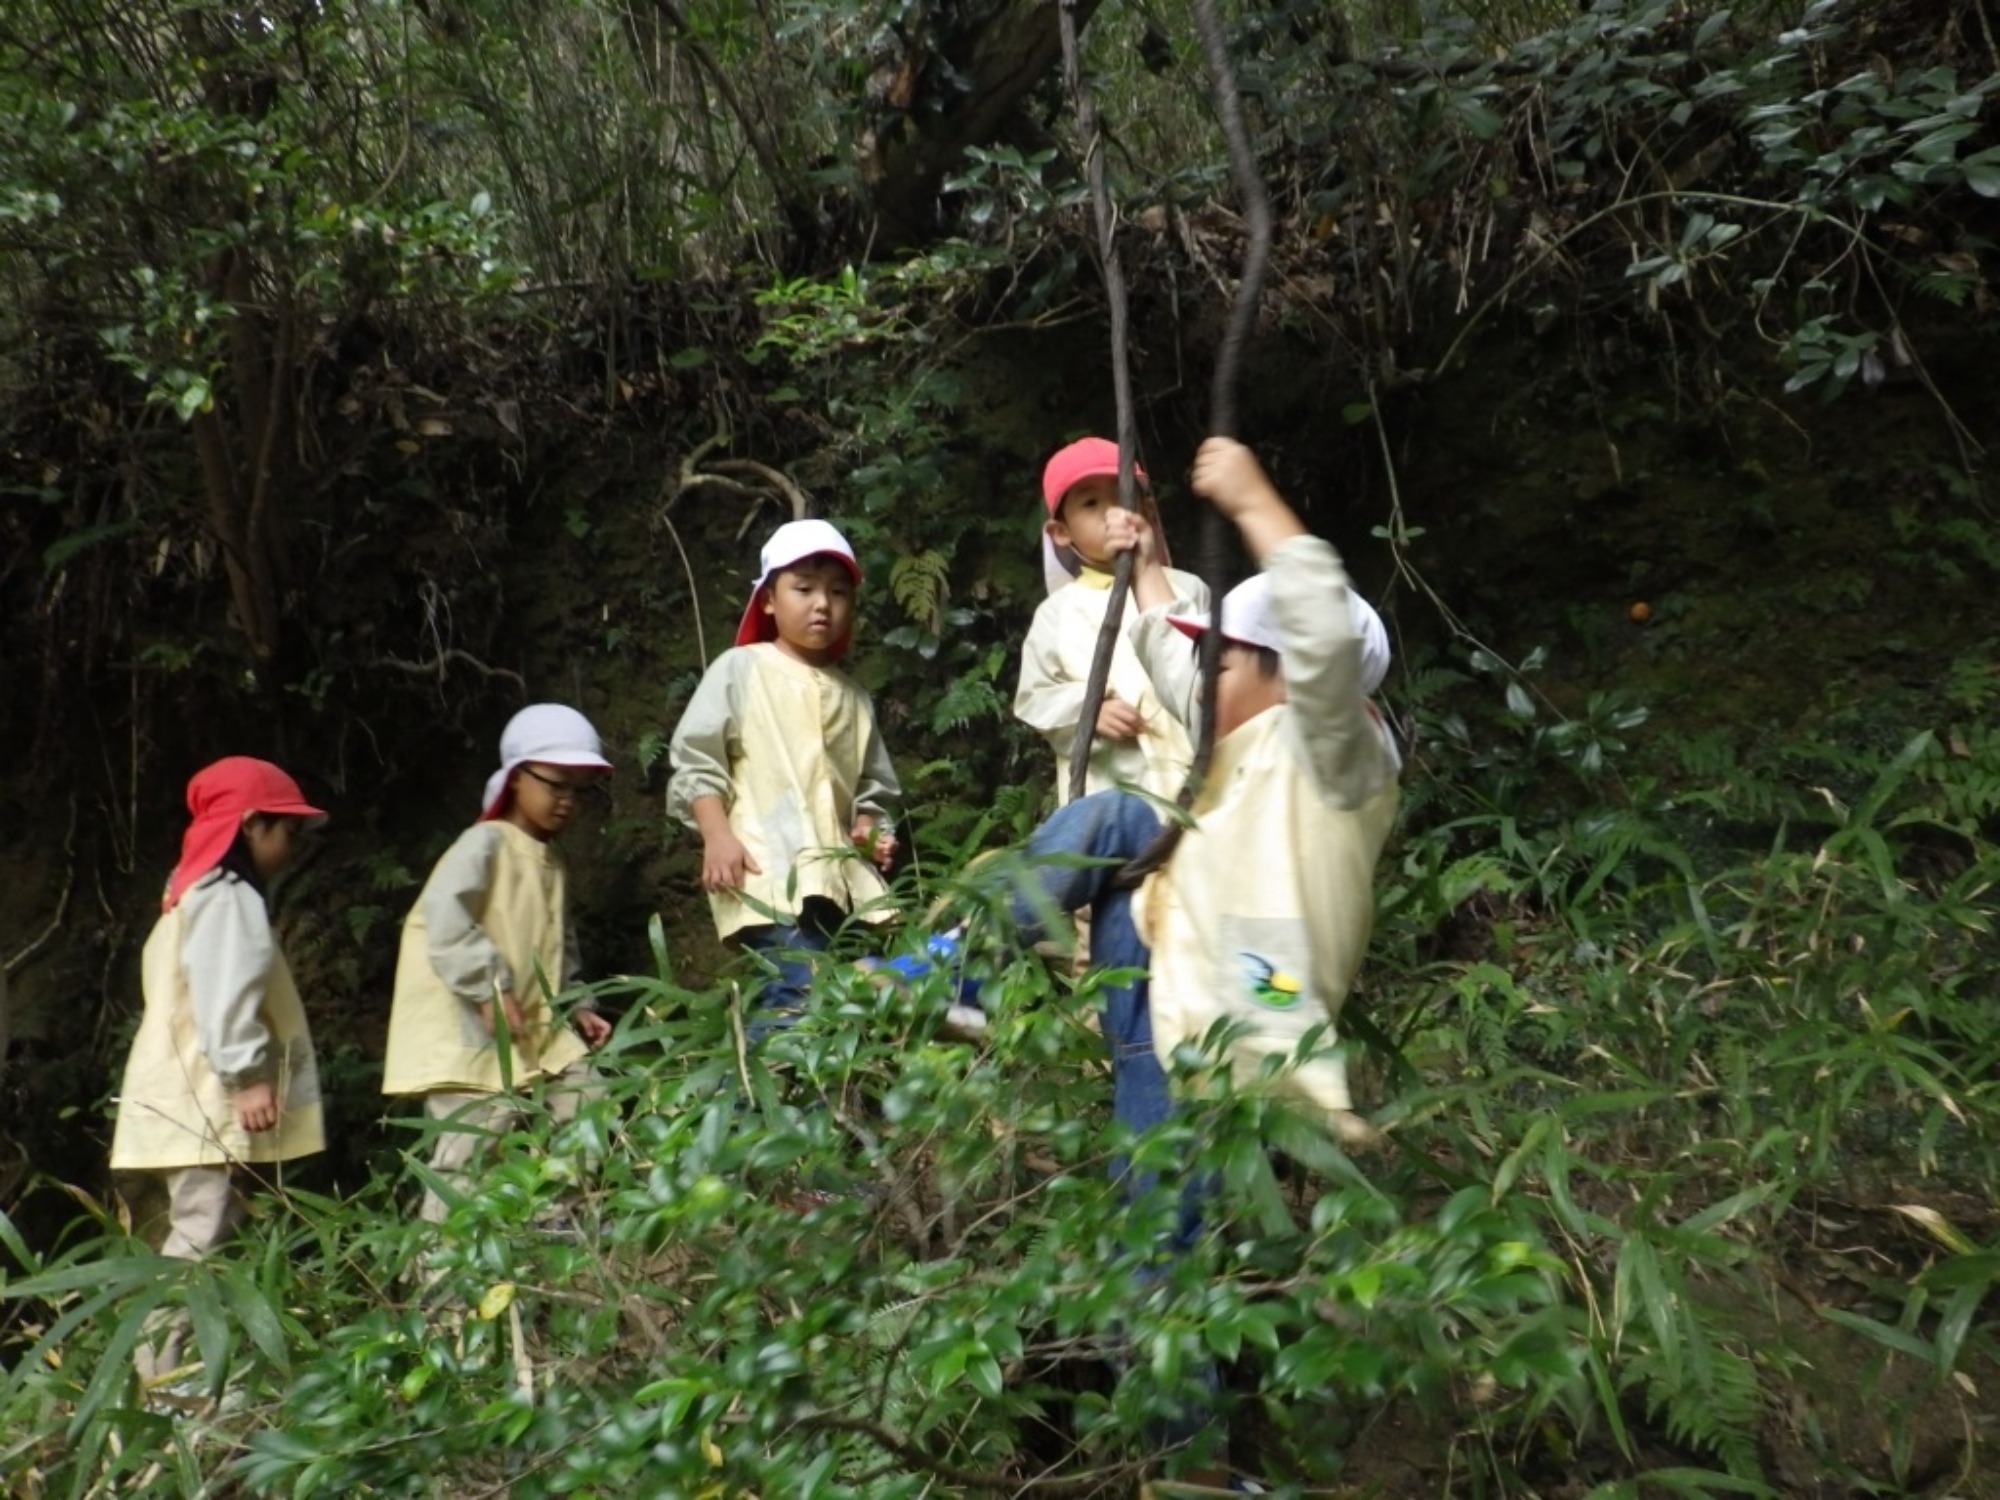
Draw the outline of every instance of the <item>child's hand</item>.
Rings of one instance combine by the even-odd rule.
[[[1096,733],[1098,737],[1110,740],[1132,740],[1147,732],[1144,718],[1134,706],[1109,696],[1103,699],[1096,720]]]
[[[1283,500],[1248,447],[1231,439],[1211,436],[1197,450],[1191,475],[1191,487],[1232,520],[1241,518],[1245,513],[1274,503],[1282,506]]]
[[[1105,550],[1114,555],[1136,549],[1138,566],[1150,566],[1157,560],[1157,538],[1154,529],[1139,511],[1120,507],[1110,507],[1103,512]]]
[[[274,1089],[268,1081],[248,1085],[234,1092],[233,1101],[239,1125],[246,1131],[254,1134],[270,1130],[277,1124],[278,1112]]]
[[[519,1038],[525,1033],[527,1026],[525,1015],[518,999],[514,994],[508,993],[500,997],[510,1037]],[[494,1003],[488,1000],[479,1006],[482,1023],[490,1035],[495,1033]]]
[[[705,839],[701,881],[704,890],[711,892],[742,889],[747,874],[762,874],[761,867],[731,830],[724,827]]]
[[[571,1022],[587,1045],[594,1049],[601,1046],[612,1034],[613,1026],[602,1014],[588,1007],[579,1007],[571,1012]]]
[[[885,873],[889,870],[899,846],[892,825],[884,824],[879,829],[875,815],[863,813],[857,816],[850,830],[850,840],[865,852],[874,864]]]

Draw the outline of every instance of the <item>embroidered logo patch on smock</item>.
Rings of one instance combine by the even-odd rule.
[[[1303,984],[1297,976],[1277,967],[1268,960],[1254,953],[1246,952],[1239,955],[1245,966],[1245,977],[1250,992],[1255,999],[1273,1008],[1286,1009],[1297,1004],[1303,993]]]

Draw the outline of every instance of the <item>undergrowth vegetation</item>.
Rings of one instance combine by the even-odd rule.
[[[1811,1473],[1893,1491],[1940,1478],[1923,1419],[1991,1378],[1992,1341],[1981,1312],[2000,1254],[1980,1244],[1996,1160],[1994,942],[1986,901],[2000,858],[1984,831],[2000,808],[2000,738],[1924,732],[1897,749],[1748,766],[1692,746],[1668,796],[1621,755],[1587,759],[1508,700],[1458,694],[1475,732],[1419,738],[1416,808],[1384,867],[1375,959],[1348,1029],[1391,1145],[1354,1159],[1284,1108],[1220,1084],[1198,1054],[1180,1060],[1198,1103],[1148,1139],[1113,1141],[1090,979],[1011,943],[992,896],[1006,861],[920,891],[969,909],[994,1026],[980,1046],[941,1039],[942,981],[882,989],[845,964],[823,971],[808,1022],[758,1048],[746,1045],[739,986],[684,987],[656,933],[654,973],[603,981],[588,992],[623,1015],[609,1054],[610,1097],[561,1129],[532,1113],[438,1233],[411,1220],[421,1168],[394,1165],[349,1200],[276,1192],[237,1251],[200,1266],[161,1261],[101,1209],[46,1256],[7,1234],[5,1465],[21,1495],[858,1495],[1119,1493],[1148,1458],[1147,1432],[1214,1365],[1241,1461],[1282,1484],[1358,1481],[1378,1427],[1420,1420],[1475,1492],[1773,1494],[1789,1474],[1773,1432],[1782,1392],[1835,1350],[1881,1414],[1882,1447],[1843,1450],[1831,1428],[1799,1430]],[[1191,1256],[1163,1272],[1149,1256],[1172,1195],[1123,1204],[1106,1164],[1119,1149],[1213,1175],[1224,1209]],[[1907,1225],[1903,1261],[1827,1279],[1828,1233],[1870,1215]],[[134,1387],[131,1350],[175,1315],[191,1328],[189,1367],[149,1394]],[[1947,1453],[1969,1473],[1984,1456],[1973,1442]]]
[[[1543,696],[1540,653],[1509,666],[1430,589],[1397,478],[1458,404],[1493,466],[1543,463],[1522,416],[1597,444],[1604,485],[1537,471],[1569,542],[1689,446],[1730,455],[1686,476],[1729,539],[1790,567],[1787,466],[1816,481],[1814,404],[1901,400],[1910,453],[1848,480],[1881,529],[1777,604],[1815,624],[1878,608],[1890,574],[1949,614],[2000,567],[1983,481],[1979,392],[1951,388],[1936,346],[1981,365],[2000,157],[1987,123],[2000,64],[1984,2],[1278,0],[1232,20],[1246,103],[1282,223],[1259,353],[1300,427],[1274,444],[1386,486],[1403,662],[1388,701],[1410,753],[1402,824],[1379,873],[1376,940],[1342,1032],[1388,1146],[1358,1157],[1188,1054],[1186,1114],[1145,1141],[1113,1139],[1092,979],[1013,943],[972,860],[1032,828],[1045,791],[1007,709],[1014,648],[1033,601],[1034,463],[1090,419],[1043,338],[1098,315],[1076,140],[1046,81],[993,105],[1010,125],[953,150],[892,235],[885,186],[926,180],[907,150],[995,95],[966,37],[1018,35],[1031,3],[238,6],[31,0],[0,21],[0,479],[6,656],[32,781],[1,917],[17,969],[68,944],[44,1092],[8,1080],[49,1139],[101,1098],[135,932],[82,909],[134,911],[173,764],[250,725],[345,799],[360,847],[294,877],[303,952],[343,1025],[331,1086],[371,1112],[388,930],[447,831],[441,767],[533,688],[606,705],[623,778],[590,924],[675,904],[647,778],[774,514],[830,513],[854,538],[870,579],[855,668],[882,705],[909,797],[906,906],[968,905],[993,1022],[979,1046],[940,1036],[944,994],[827,968],[807,1023],[759,1048],[745,1040],[742,987],[631,920],[616,936],[651,962],[586,991],[618,1019],[605,1100],[560,1129],[534,1109],[438,1232],[414,1222],[427,1128],[394,1120],[351,1192],[272,1183],[239,1246],[199,1266],[160,1260],[121,1209],[81,1184],[35,1183],[81,1211],[60,1233],[0,1216],[0,1485],[23,1497],[1116,1495],[1161,1457],[1149,1434],[1215,1371],[1238,1463],[1274,1484],[1393,1495],[1977,1494],[1991,1446],[2000,1013],[1994,1011],[2000,682],[1977,618],[1939,655],[1901,618],[1879,623],[1917,688],[1851,723],[1676,732],[1624,689]],[[1088,30],[1142,316],[1136,351],[1166,501],[1212,312],[1232,286],[1241,247],[1180,1],[1097,8]],[[1220,1208],[1194,1253],[1164,1270],[1149,1255],[1172,1202],[1124,1203],[1108,1170],[1121,1151],[1215,1181]],[[1650,649],[1702,653],[1694,608],[1660,595]],[[141,1391],[132,1353],[178,1326],[188,1366]],[[1461,385],[1505,329],[1505,421]],[[1431,537],[1484,522],[1481,495],[1438,486]],[[1749,412],[1808,441],[1803,460],[1754,451]],[[1015,352],[1002,404],[973,374],[1010,337]]]

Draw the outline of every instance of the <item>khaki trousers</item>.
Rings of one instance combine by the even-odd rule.
[[[433,1173],[456,1195],[463,1196],[475,1190],[477,1160],[524,1115],[522,1098],[515,1093],[474,1093],[438,1091],[425,1096],[426,1117],[445,1124],[436,1137],[429,1164]],[[558,1125],[570,1122],[584,1105],[605,1095],[604,1081],[587,1060],[580,1060],[547,1080],[543,1101]],[[424,1221],[438,1223],[445,1219],[449,1206],[436,1187],[427,1187],[419,1214]]]
[[[244,1206],[228,1166],[196,1166],[177,1169],[164,1173],[169,1202],[167,1234],[160,1247],[160,1254],[185,1259],[199,1259],[220,1246],[235,1230],[244,1218]]]
[[[198,1261],[221,1246],[234,1232],[244,1217],[244,1204],[228,1166],[192,1166],[162,1173],[168,1198],[168,1231],[160,1247],[161,1255]],[[133,1360],[136,1372],[145,1388],[157,1385],[182,1367],[187,1357],[191,1324],[184,1308],[162,1308],[149,1313],[143,1337],[134,1345]]]

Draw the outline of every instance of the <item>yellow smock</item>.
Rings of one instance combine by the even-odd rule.
[[[325,1144],[318,1070],[303,1005],[271,930],[263,896],[233,873],[218,869],[202,877],[156,924],[141,956],[144,1010],[120,1084],[111,1156],[113,1169],[154,1170],[282,1161],[322,1151]],[[279,1112],[276,1128],[252,1134],[237,1124],[233,1089],[257,1082],[272,1084]]]
[[[1068,801],[1068,775],[1086,687],[1109,596],[1113,575],[1086,565],[1072,581],[1055,589],[1038,607],[1023,644],[1021,668],[1013,708],[1016,717],[1042,733],[1055,755],[1057,802]],[[1085,793],[1124,785],[1170,801],[1179,793],[1192,760],[1192,747],[1185,724],[1163,704],[1146,669],[1133,649],[1131,636],[1138,612],[1128,604],[1120,623],[1106,684],[1106,694],[1133,707],[1144,720],[1147,732],[1132,740],[1095,739],[1087,766]],[[1209,591],[1197,576],[1167,568],[1175,612],[1208,610]]]
[[[857,815],[891,813],[901,793],[867,693],[842,671],[799,662],[773,643],[731,648],[710,665],[683,714],[672,741],[667,813],[696,828],[692,805],[706,795],[722,800],[732,829],[762,873],[746,874],[743,890],[710,892],[711,911],[722,938],[750,926],[794,922],[807,899],[820,897],[868,922],[886,921],[894,915],[883,879],[849,839]]]
[[[581,1038],[556,1016],[550,1001],[575,976],[575,950],[569,935],[565,867],[554,845],[497,818],[469,827],[441,858],[403,926],[384,1068],[383,1093],[402,1096],[439,1091],[493,1093],[562,1071],[589,1051]],[[506,1077],[495,1037],[483,1022],[478,1007],[502,993],[514,993],[526,1020],[522,1033],[512,1037]]]
[[[1319,1027],[1326,1045],[1361,964],[1372,927],[1374,868],[1398,809],[1398,760],[1393,744],[1359,689],[1360,647],[1345,600],[1348,582],[1336,551],[1323,540],[1300,536],[1265,558],[1282,650],[1287,698],[1218,741],[1206,788],[1172,857],[1141,891],[1137,911],[1152,957],[1150,1000],[1156,1050],[1165,1063],[1181,1043],[1196,1043],[1217,1020],[1229,1018],[1247,1029],[1229,1055],[1239,1083],[1259,1077],[1268,1059],[1281,1058],[1277,1087],[1328,1111],[1352,1109],[1344,1058],[1294,1055],[1307,1033]],[[1154,610],[1143,621],[1134,641],[1167,693],[1191,707],[1193,667],[1184,667],[1185,640]]]

